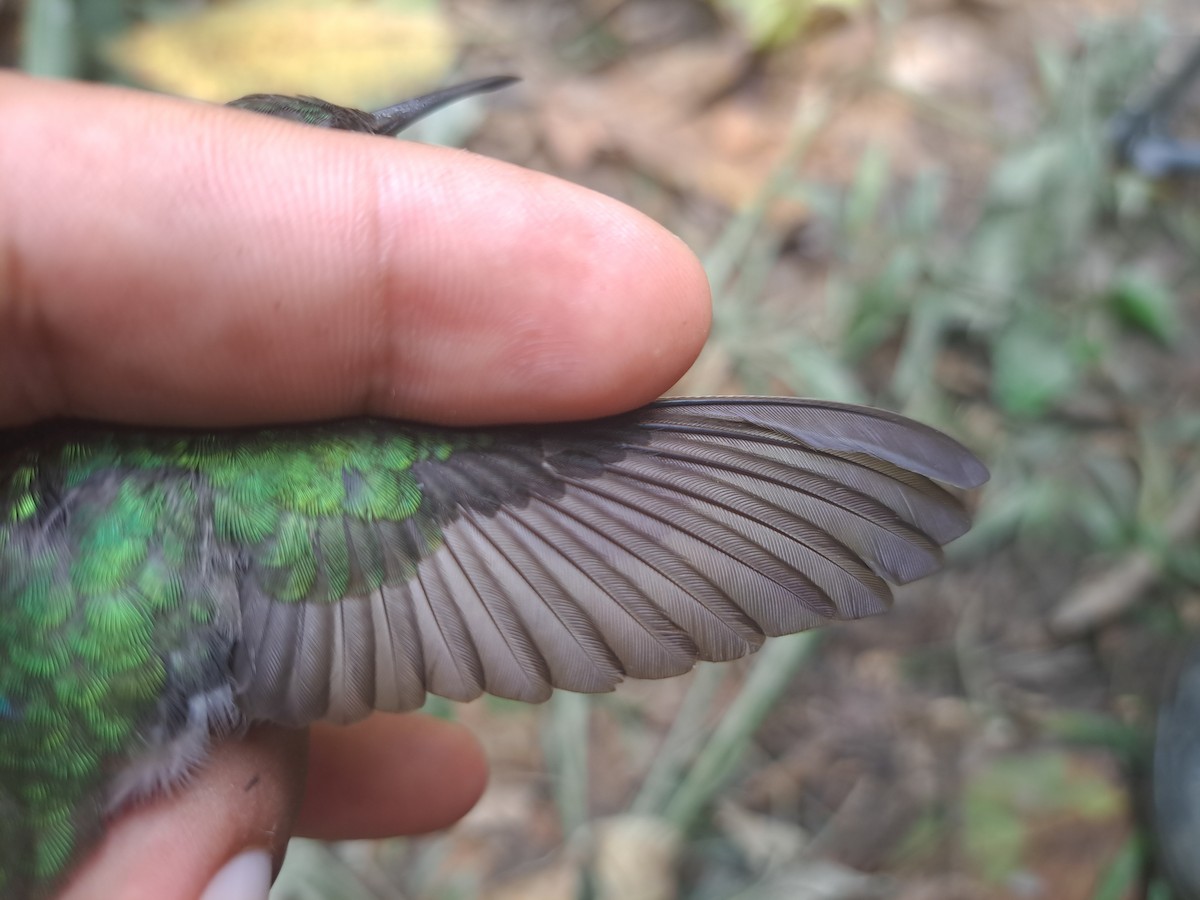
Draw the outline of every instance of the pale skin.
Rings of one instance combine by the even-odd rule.
[[[252,114],[133,92],[0,74],[0,348],[0,428],[61,416],[204,426],[370,415],[459,424],[587,418],[649,402],[674,382],[697,354],[709,328],[709,290],[699,262],[678,239],[632,209],[567,182],[459,151],[313,129]],[[186,788],[125,813],[72,882],[64,897],[195,898],[227,861],[248,848],[266,848],[278,865],[290,834],[342,839],[421,833],[449,826],[473,805],[486,783],[486,762],[477,740],[461,726],[419,715],[377,716],[350,728],[316,727],[305,733],[259,726],[245,740],[224,743]]]

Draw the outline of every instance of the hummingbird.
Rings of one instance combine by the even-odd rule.
[[[316,721],[351,722],[372,712],[417,709],[429,693],[464,702],[482,694],[541,702],[554,690],[607,692],[625,677],[660,678],[686,672],[699,660],[724,661],[751,653],[768,637],[880,613],[891,604],[890,588],[928,575],[942,565],[942,546],[969,530],[969,517],[955,492],[986,482],[988,471],[965,447],[941,432],[888,411],[793,397],[668,398],[627,413],[592,421],[471,429],[372,419],[205,431],[58,421],[0,432],[0,897],[25,899],[52,895],[121,809],[188,779],[214,743],[260,721],[299,728]],[[510,78],[489,78],[428,94],[370,114],[311,99],[254,95],[230,105],[325,127],[390,135],[446,102],[508,84]]]

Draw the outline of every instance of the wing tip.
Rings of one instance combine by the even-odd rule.
[[[940,430],[893,411],[867,405],[794,397],[747,395],[722,396],[668,397],[655,402],[646,408],[694,408],[700,411],[714,412],[722,408],[766,410],[824,409],[872,418],[919,434],[928,448],[928,454],[919,455],[889,451],[888,447],[867,448],[857,441],[841,442],[832,434],[820,449],[862,451],[953,487],[964,489],[976,489],[991,479],[989,470],[979,457],[958,440]],[[787,422],[763,420],[760,414],[732,416],[755,425],[764,425],[787,429]],[[815,436],[806,431],[805,438]]]

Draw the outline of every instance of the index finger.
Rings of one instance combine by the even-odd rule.
[[[307,128],[253,114],[122,90],[0,75],[0,172],[0,397],[0,426],[65,415],[138,422],[232,424],[370,414],[452,423],[578,418],[610,413],[647,401],[671,385],[697,353],[709,325],[708,289],[699,263],[680,241],[639,213],[584,188],[460,151]]]

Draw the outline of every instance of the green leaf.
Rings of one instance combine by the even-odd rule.
[[[863,4],[863,0],[716,0],[716,6],[732,14],[738,21],[743,31],[755,46],[767,48],[783,45],[797,37],[819,12],[851,11]]]
[[[879,219],[882,204],[892,180],[890,162],[884,147],[873,143],[861,157],[848,195],[844,226],[847,239],[860,240]]]
[[[1001,337],[995,349],[993,361],[994,377],[993,390],[997,401],[1007,412],[1020,416],[1035,417],[1044,413],[1072,390],[1078,379],[1077,365],[1072,353],[1062,340],[1056,340],[1034,328],[1019,326]]]
[[[1118,274],[1109,290],[1108,299],[1109,307],[1116,318],[1123,326],[1146,334],[1167,346],[1175,343],[1179,330],[1178,298],[1174,292],[1153,275],[1143,271],[1127,270]]]

